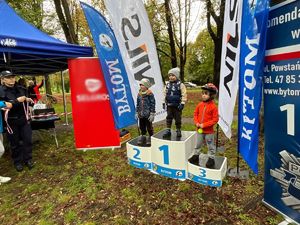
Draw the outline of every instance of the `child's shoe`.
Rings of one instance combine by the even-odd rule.
[[[176,134],[177,138],[178,138],[182,137],[181,131],[182,130],[178,129],[176,131],[177,136]]]
[[[148,136],[147,139],[146,144],[147,146],[151,146],[151,136]]]
[[[137,144],[139,146],[144,146],[146,142],[146,137],[143,135],[139,137]]]
[[[197,154],[193,155],[191,158],[190,157],[188,161],[192,164],[197,165],[199,164],[199,155],[195,155]]]
[[[169,129],[167,129],[165,133],[163,135],[163,139],[167,139],[171,137],[171,130]]]
[[[215,162],[214,158],[210,157],[209,157],[206,163],[206,168],[213,169],[215,168]]]
[[[206,167],[206,164],[208,160],[208,155],[203,153],[202,152],[199,156],[199,166],[202,167]]]

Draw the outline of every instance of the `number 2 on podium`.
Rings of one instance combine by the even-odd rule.
[[[167,165],[169,165],[169,146],[167,145],[163,145],[159,147],[159,150],[163,152],[163,161],[164,161],[163,163]]]
[[[137,148],[133,148],[134,151],[136,151],[136,154],[132,157],[139,160],[141,160],[140,156],[140,152],[142,152]]]

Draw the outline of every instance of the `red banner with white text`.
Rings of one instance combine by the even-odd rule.
[[[98,58],[80,58],[78,59],[70,59],[68,63],[70,78],[73,122],[74,126],[75,144],[77,149],[95,149],[113,147],[120,147],[120,142],[119,131],[115,129],[113,116],[103,75]]]

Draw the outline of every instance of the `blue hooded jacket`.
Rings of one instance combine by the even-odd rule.
[[[3,133],[3,122],[1,114],[0,117],[0,133]],[[0,108],[2,108],[6,107],[6,105],[4,101],[0,101]]]

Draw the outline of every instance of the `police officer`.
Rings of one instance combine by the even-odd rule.
[[[12,72],[7,70],[8,71],[2,71],[0,75],[2,84],[0,88],[0,100],[12,103],[13,107],[9,110],[8,114],[8,118],[6,122],[7,135],[10,145],[12,152],[12,158],[14,163],[15,169],[19,172],[23,170],[23,165],[25,165],[30,169],[32,169],[34,165],[32,159],[32,132],[29,119],[28,110],[28,103],[32,104],[33,102],[31,98],[26,98],[26,89],[16,84],[15,76]]]

